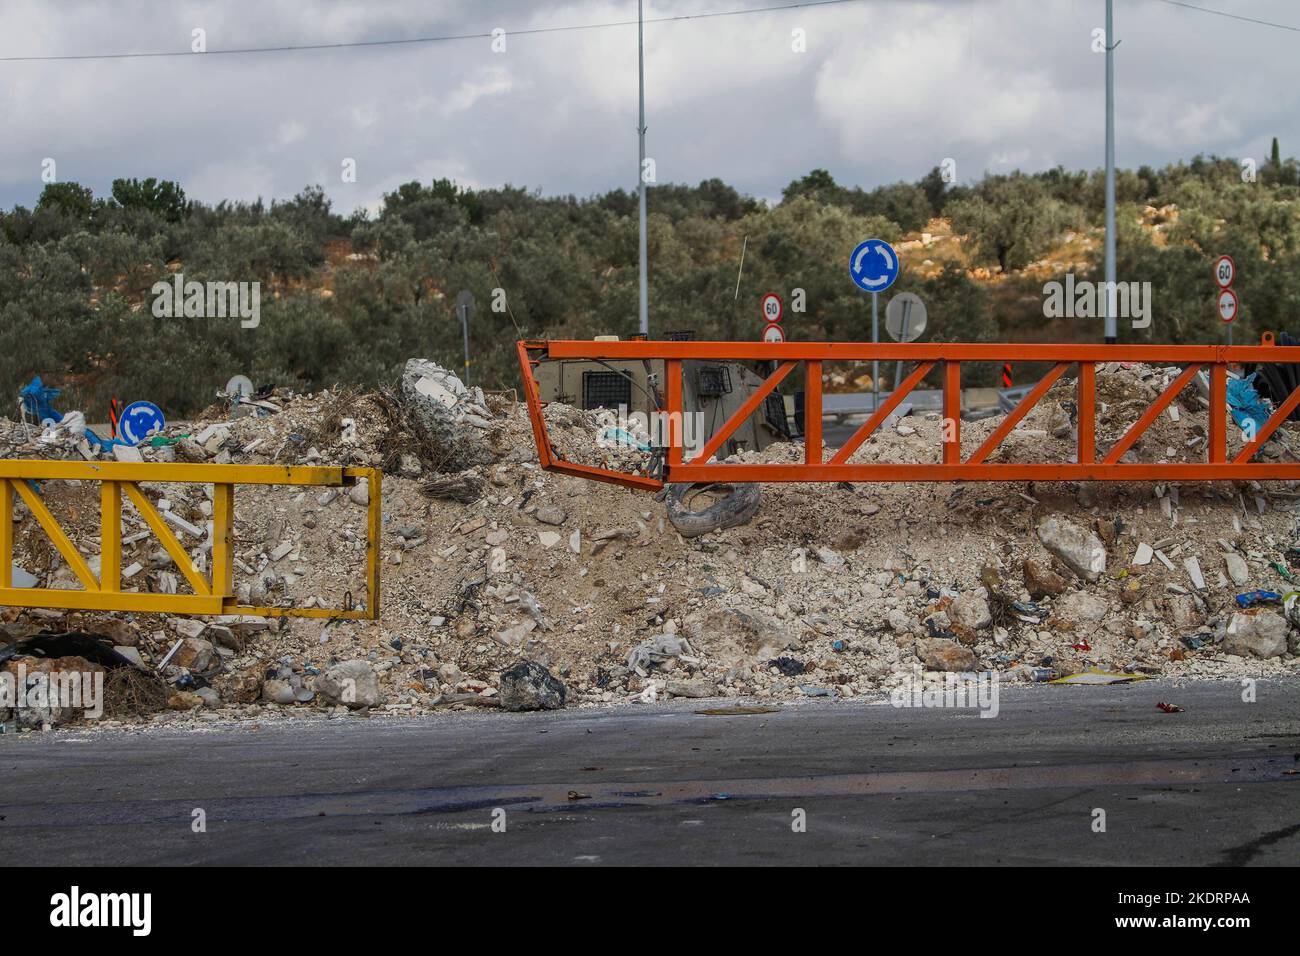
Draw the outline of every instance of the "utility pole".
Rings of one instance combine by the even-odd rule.
[[[1105,225],[1105,270],[1106,292],[1104,310],[1104,334],[1107,345],[1117,343],[1117,328],[1115,284],[1116,280],[1115,191],[1114,79],[1114,51],[1117,44],[1113,39],[1113,0],[1106,0],[1105,48],[1106,64],[1106,117]]]
[[[639,195],[639,331],[648,335],[647,229],[645,167],[646,152],[645,147],[645,107],[643,17],[643,0],[638,0],[638,52],[639,74],[639,162],[638,173]]]

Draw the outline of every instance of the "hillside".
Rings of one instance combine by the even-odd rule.
[[[462,334],[453,301],[468,289],[479,303],[471,324],[472,381],[492,391],[518,387],[513,353],[501,345],[518,337],[579,337],[636,330],[636,194],[619,190],[588,197],[548,197],[513,186],[470,192],[446,180],[407,184],[388,194],[378,215],[339,215],[318,186],[286,202],[206,204],[187,199],[180,184],[118,179],[109,198],[72,183],[49,184],[34,207],[0,213],[0,379],[12,394],[35,374],[64,389],[63,407],[86,408],[91,420],[104,420],[109,399],[149,398],[177,417],[195,412],[235,373],[294,392],[391,381],[412,354],[460,367]],[[946,184],[937,168],[918,181],[865,190],[841,186],[819,169],[788,185],[779,204],[757,202],[715,178],[695,186],[661,185],[649,190],[651,317],[654,334],[689,328],[700,338],[747,339],[757,334],[759,295],[776,290],[791,307],[784,322],[791,337],[848,341],[869,335],[868,302],[846,275],[847,255],[858,241],[872,235],[898,243],[907,267],[893,291],[917,291],[930,309],[930,337],[968,341],[1093,341],[1100,336],[1099,320],[1045,317],[1043,284],[1071,272],[1079,282],[1099,279],[1102,238],[1102,176],[1057,168],[1040,174],[988,175],[972,185]],[[1234,160],[1197,157],[1190,162],[1119,173],[1119,281],[1151,283],[1152,324],[1138,331],[1121,322],[1121,340],[1191,343],[1222,340],[1223,330],[1214,310],[1211,262],[1222,252],[1234,256],[1243,308],[1236,340],[1254,340],[1262,329],[1288,329],[1300,298],[1300,165],[1273,159],[1248,183]],[[258,283],[258,320],[157,314],[156,282]],[[996,369],[967,369],[972,384],[992,384]],[[1017,367],[1020,381],[1037,370]]]

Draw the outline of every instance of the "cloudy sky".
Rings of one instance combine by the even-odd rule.
[[[0,58],[190,50],[194,29],[203,29],[209,50],[507,32],[502,53],[485,36],[377,47],[256,54],[0,62],[0,206],[31,205],[41,190],[42,161],[52,158],[59,181],[76,180],[102,194],[118,176],[176,178],[196,199],[282,198],[320,182],[342,212],[370,205],[401,182],[447,176],[469,186],[515,185],[583,196],[636,182],[636,27],[524,31],[636,20],[636,0],[220,0],[4,0]],[[1097,167],[1102,163],[1104,55],[1093,52],[1093,30],[1104,24],[1104,0],[852,0],[826,5],[646,25],[648,146],[660,181],[693,182],[716,176],[755,196],[776,198],[785,184],[815,167],[829,168],[839,181],[867,186],[919,176],[949,156],[963,182],[993,170]],[[1300,33],[1189,11],[1165,0],[1116,0],[1119,164],[1162,164],[1202,152],[1263,158],[1275,134],[1288,154],[1300,154]],[[1300,4],[1293,0],[1193,0],[1196,5],[1300,27]],[[652,0],[645,15],[657,18],[775,6],[792,0]],[[356,182],[342,182],[342,163],[356,162]],[[803,31],[806,52],[793,50],[797,30]]]

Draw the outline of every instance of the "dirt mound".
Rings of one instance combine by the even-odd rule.
[[[677,536],[650,494],[540,471],[526,408],[500,397],[484,396],[492,461],[446,474],[397,393],[330,392],[269,400],[278,413],[170,424],[160,446],[141,449],[144,459],[383,466],[382,621],[328,623],[316,619],[212,620],[7,609],[5,620],[72,629],[108,628],[155,668],[181,639],[206,666],[202,674],[168,661],[162,677],[213,688],[197,714],[167,714],[163,720],[357,711],[316,694],[319,675],[346,662],[363,661],[378,680],[373,709],[400,714],[493,704],[499,675],[522,659],[540,663],[567,684],[569,705],[650,699],[666,692],[774,699],[859,695],[887,689],[922,666],[972,666],[1027,680],[1039,669],[1069,674],[1089,667],[1175,677],[1296,673],[1296,637],[1283,623],[1287,648],[1279,654],[1271,622],[1266,642],[1236,636],[1281,615],[1277,606],[1241,610],[1233,598],[1250,590],[1288,591],[1300,490],[1292,483],[1081,484],[1056,483],[769,485],[751,523],[689,540]],[[332,606],[364,589],[365,508],[352,495],[277,487],[239,496],[236,512],[237,580],[241,600]],[[1074,448],[1073,386],[1059,383],[1008,437],[990,461],[1068,460]],[[1114,365],[1099,370],[1098,448],[1103,454],[1177,372]],[[608,423],[591,413],[553,404],[545,412],[555,448],[571,459],[628,470],[650,466],[645,452],[601,440]],[[1190,386],[1131,451],[1129,461],[1192,461],[1203,457],[1205,400]],[[939,416],[910,416],[863,444],[853,461],[939,461]],[[75,542],[97,555],[97,488],[49,481],[41,490]],[[180,577],[165,552],[129,518],[125,587],[168,591]],[[28,515],[17,524],[16,562],[48,586],[75,586],[75,580]],[[1104,570],[1093,581],[1079,575],[1043,523],[1056,517],[1104,548]],[[0,454],[9,457],[81,457],[74,440],[45,443],[17,423],[0,422]],[[155,484],[146,489],[185,521],[202,529],[211,505],[198,487]],[[973,451],[998,425],[997,418],[963,423],[963,449]],[[781,443],[745,460],[800,461],[801,446]],[[1263,455],[1291,461],[1294,424]],[[184,541],[202,563],[202,539]]]

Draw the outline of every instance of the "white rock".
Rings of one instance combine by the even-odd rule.
[[[1252,614],[1234,613],[1227,628],[1220,650],[1227,654],[1264,658],[1279,657],[1287,651],[1287,623],[1280,613],[1265,609]]]
[[[1078,576],[1089,581],[1097,581],[1105,571],[1107,556],[1105,546],[1097,536],[1062,518],[1050,517],[1043,520],[1037,527],[1037,534],[1044,547],[1055,555]]]
[[[1229,577],[1233,583],[1239,586],[1245,586],[1249,580],[1250,573],[1246,560],[1234,551],[1223,555],[1226,569]]]

